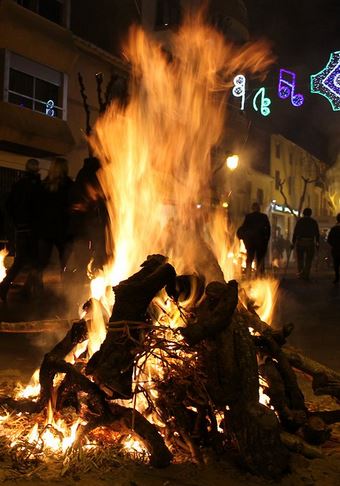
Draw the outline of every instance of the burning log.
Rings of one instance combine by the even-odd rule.
[[[229,412],[225,413],[225,419],[236,439],[242,460],[249,469],[255,473],[278,477],[288,468],[288,454],[280,439],[280,427],[274,412],[259,404],[259,378],[255,346],[248,329],[248,324],[240,313],[234,312],[238,301],[237,292],[237,283],[232,281],[227,284],[213,282],[207,286],[205,299],[197,310],[197,321],[181,331],[190,343],[196,343],[203,339],[207,342],[204,360],[208,375],[206,384],[208,392],[217,407],[229,407]]]
[[[102,415],[91,420],[84,426],[79,429],[75,446],[82,441],[84,436],[98,427],[110,427],[113,431],[118,432],[123,435],[131,435],[142,443],[150,456],[150,465],[159,468],[167,467],[171,463],[172,456],[165,444],[163,439],[155,427],[142,416],[138,411],[131,409],[113,403],[109,405],[109,413]]]
[[[247,325],[236,315],[234,320],[235,324],[233,335],[234,341],[234,354],[235,358],[234,369],[234,379],[238,384],[234,395],[229,403],[230,411],[230,422],[231,428],[236,437],[243,461],[254,473],[274,477],[280,476],[288,469],[289,455],[280,438],[280,425],[273,411],[259,403],[259,378],[255,347]]]
[[[304,406],[300,409],[294,409],[287,396],[285,384],[276,361],[269,357],[267,357],[264,362],[259,368],[261,376],[264,377],[268,385],[265,390],[270,399],[271,404],[277,412],[283,426],[287,431],[294,432],[298,430],[307,420],[307,414]]]
[[[238,287],[236,281],[231,281],[227,284],[223,284],[219,282],[212,282],[207,286],[205,291],[206,297],[202,305],[197,308],[197,321],[194,325],[190,325],[185,328],[181,328],[181,332],[187,342],[191,345],[197,344],[204,339],[213,338],[230,325],[231,319],[238,302]]]
[[[150,255],[142,265],[142,269],[114,288],[115,296],[115,302],[110,320],[112,322],[124,320],[131,321],[145,321],[147,309],[154,296],[165,286],[170,296],[176,296],[176,273],[173,267],[166,262],[166,258],[161,255]],[[136,329],[119,332],[109,329],[107,336],[100,349],[90,359],[86,368],[86,373],[93,376],[96,381],[111,391],[113,397],[132,398],[132,376],[134,360],[140,349],[141,329]]]
[[[26,322],[0,322],[0,333],[33,333],[50,332],[64,330],[68,329],[72,325],[72,321],[65,319],[56,319],[52,320],[47,320]]]
[[[15,400],[8,397],[4,397],[0,399],[0,403],[17,411],[35,413],[41,412],[51,398],[53,387],[53,380],[55,375],[59,370],[55,363],[58,363],[70,353],[76,345],[86,340],[87,338],[87,329],[86,322],[82,320],[73,323],[72,327],[61,341],[48,353],[44,357],[42,364],[40,368],[39,379],[41,387],[39,398],[37,401],[28,400],[24,399],[20,400]]]

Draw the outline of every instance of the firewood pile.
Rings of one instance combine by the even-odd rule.
[[[0,404],[7,412],[41,414],[52,401],[56,413],[72,409],[84,424],[78,427],[74,447],[79,447],[91,431],[108,428],[119,436],[131,436],[142,444],[147,453],[149,464],[155,467],[166,467],[173,461],[204,462],[207,450],[217,456],[227,453],[238,457],[243,466],[253,473],[279,479],[289,468],[291,451],[297,451],[311,458],[321,454],[317,447],[329,439],[331,433],[330,424],[340,421],[340,410],[320,412],[309,411],[297,380],[297,369],[312,377],[315,395],[327,394],[340,400],[340,375],[284,345],[294,326],[288,325],[276,331],[260,319],[254,307],[236,281],[204,283],[202,278],[195,276],[177,276],[174,268],[162,255],[152,255],[141,265],[141,270],[114,288],[115,300],[111,316],[107,323],[107,335],[99,350],[89,359],[84,351],[72,365],[64,359],[75,347],[88,339],[88,317],[91,313],[91,300],[84,305],[88,315],[83,319],[74,322],[65,336],[44,358],[40,368],[40,395],[36,400],[1,397]],[[169,326],[170,314],[155,303],[155,297],[161,292],[165,293],[181,325]],[[267,407],[259,402],[260,387],[270,399]],[[54,381],[58,373],[63,374],[62,382],[56,389]],[[150,372],[150,362],[154,363]]]

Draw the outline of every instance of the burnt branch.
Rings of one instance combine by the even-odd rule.
[[[86,117],[86,127],[85,131],[87,136],[89,136],[91,132],[90,117],[90,109],[89,105],[87,101],[87,97],[84,83],[83,78],[80,72],[78,72],[78,80],[80,87],[80,92],[83,102],[83,106],[85,111]]]

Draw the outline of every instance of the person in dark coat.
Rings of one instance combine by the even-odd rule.
[[[83,166],[76,176],[72,200],[72,224],[75,236],[75,244],[80,251],[75,252],[77,272],[82,276],[86,276],[87,266],[92,258],[94,268],[101,268],[106,261],[105,238],[105,229],[108,222],[108,216],[105,198],[98,179],[97,172],[100,167],[99,160],[95,157],[89,157],[84,160]]]
[[[252,264],[255,258],[256,262],[257,275],[263,275],[265,267],[265,258],[271,233],[271,228],[269,220],[266,214],[260,212],[260,206],[256,201],[252,205],[252,212],[246,215],[243,223],[237,232],[237,236],[244,241],[247,252],[246,269],[246,273],[248,277],[250,277]]]
[[[7,294],[10,288],[11,283],[25,267],[29,266],[31,271],[26,280],[24,287],[25,292],[29,295],[33,289],[32,288],[33,283],[32,270],[36,264],[38,251],[37,234],[37,210],[41,184],[39,169],[39,161],[35,159],[28,159],[26,163],[26,170],[21,179],[14,183],[12,187],[6,203],[6,210],[14,225],[15,233],[15,254],[14,261],[6,276],[0,285],[0,297],[4,302],[7,298]]]
[[[331,247],[331,251],[333,260],[333,264],[335,273],[335,278],[333,283],[338,284],[339,282],[340,255],[340,212],[336,217],[337,224],[331,228],[328,236],[327,241]]]
[[[303,211],[303,217],[298,220],[294,230],[292,242],[293,243],[292,247],[296,249],[296,253],[298,270],[298,277],[309,281],[312,262],[314,257],[315,249],[319,247],[319,241],[320,237],[319,228],[316,220],[311,217],[312,213],[311,208],[305,208]]]
[[[71,199],[74,183],[68,175],[68,161],[63,158],[56,158],[51,164],[48,174],[42,183],[41,188],[39,204],[39,226],[38,230],[39,236],[39,248],[38,269],[42,279],[42,273],[49,264],[53,248],[56,247],[59,256],[61,276],[65,272],[68,260],[72,251],[73,236],[70,221]]]

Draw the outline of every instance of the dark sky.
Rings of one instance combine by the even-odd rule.
[[[329,162],[333,162],[340,151],[340,111],[334,112],[330,103],[322,96],[310,93],[309,85],[310,75],[318,73],[327,63],[331,52],[340,50],[340,0],[243,0],[248,8],[249,30],[252,38],[265,37],[271,41],[277,60],[263,84],[268,87],[268,94],[272,100],[272,112],[266,120],[258,114],[251,114],[254,123],[282,133],[293,141],[303,146],[317,156]],[[277,89],[278,77],[280,68],[296,72],[296,92],[304,94],[305,102],[301,107],[293,107],[288,100],[280,100],[277,95]]]

